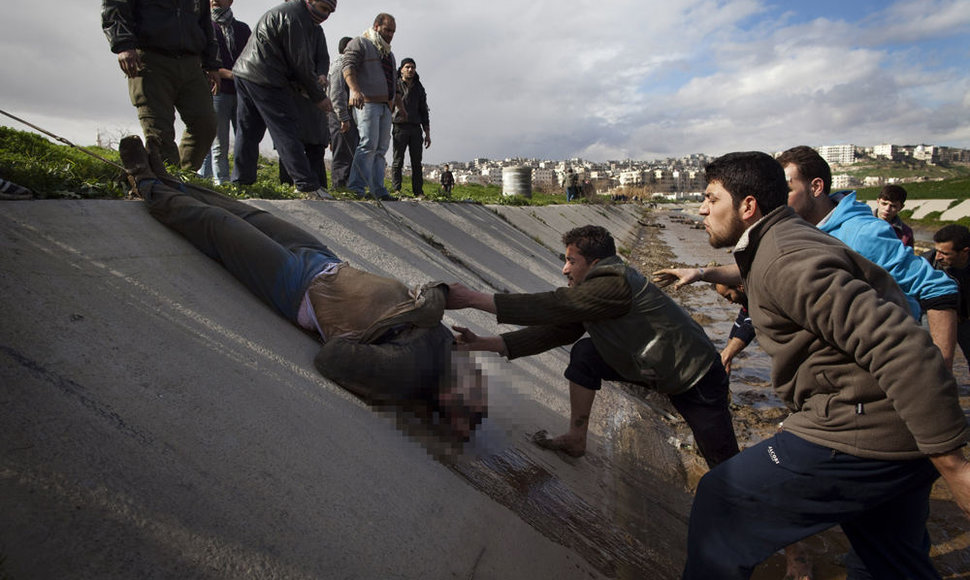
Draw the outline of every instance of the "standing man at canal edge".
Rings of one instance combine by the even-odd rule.
[[[353,108],[360,139],[354,155],[348,187],[359,197],[364,197],[367,188],[376,199],[394,201],[384,184],[386,165],[386,153],[390,145],[391,136],[392,114],[395,107],[400,105],[396,91],[396,61],[391,49],[391,42],[396,31],[396,21],[390,14],[382,13],[375,18],[374,25],[348,44],[343,56],[343,74],[349,90],[349,106]]]
[[[430,120],[426,92],[416,70],[415,61],[411,58],[404,58],[401,62],[397,84],[397,91],[404,105],[394,113],[392,139],[393,143],[392,188],[395,194],[400,194],[402,183],[402,171],[405,149],[408,149],[412,174],[411,179],[413,196],[423,195],[422,143],[425,149],[430,147]]]
[[[216,135],[216,120],[212,100],[219,88],[217,49],[212,27],[209,0],[173,0],[163,3],[138,0],[102,0],[102,28],[109,41],[112,52],[117,54],[119,66],[127,78],[130,100],[135,108],[146,139],[152,138],[160,144],[163,161],[194,172],[200,168]],[[177,110],[185,126],[180,145],[175,144],[175,114]]]

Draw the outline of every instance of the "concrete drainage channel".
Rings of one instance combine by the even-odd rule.
[[[529,436],[538,429],[560,432],[568,416],[568,394],[561,374],[568,356],[564,348],[512,363],[485,355],[476,358],[490,381],[490,413],[482,432],[460,452],[405,434],[393,412],[371,409],[312,370],[317,343],[263,306],[219,266],[149,217],[139,201],[29,201],[5,203],[0,222],[0,378],[5,442],[0,453],[0,570],[12,577],[495,577],[514,578],[677,577],[682,565],[688,501],[678,456],[666,441],[671,435],[657,414],[622,389],[605,389],[596,403],[605,420],[592,426],[589,454],[579,461],[566,461],[529,443]],[[519,292],[547,291],[562,285],[559,236],[570,228],[592,222],[609,228],[622,248],[635,241],[639,206],[486,207],[472,204],[389,203],[394,220],[373,204],[259,200],[251,202],[318,234],[338,255],[356,266],[418,285],[429,280],[460,281],[483,290]],[[444,320],[485,334],[504,331],[489,314],[450,310]]]

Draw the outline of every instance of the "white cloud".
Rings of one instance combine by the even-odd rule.
[[[899,2],[856,23],[836,13],[800,23],[764,0],[602,1],[583,0],[473,3],[387,0],[380,8],[397,16],[398,28],[393,44],[397,57],[415,57],[432,109],[433,144],[424,157],[430,161],[512,156],[612,158],[673,156],[696,152],[717,153],[738,149],[782,149],[797,143],[919,141],[970,147],[969,85],[965,60],[970,32],[970,10],[966,1],[927,0]],[[0,107],[35,120],[81,144],[94,143],[97,129],[112,131],[138,127],[125,82],[100,28],[100,9],[88,0],[66,0],[59,5],[57,18],[49,18],[32,3],[19,3],[5,9]],[[378,10],[345,1],[324,26],[332,52],[341,36],[355,36],[370,25]],[[240,0],[233,6],[237,17],[251,24],[274,3]]]

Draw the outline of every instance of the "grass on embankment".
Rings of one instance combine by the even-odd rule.
[[[0,176],[33,191],[36,198],[91,199],[123,198],[128,194],[129,186],[122,170],[69,146],[54,143],[39,135],[0,126]],[[286,199],[301,199],[292,186],[280,184],[278,179],[279,165],[277,160],[260,157],[256,183],[248,186],[223,185],[217,186],[191,172],[183,172],[170,167],[169,171],[187,181],[199,184],[237,198]],[[437,183],[426,180],[424,188],[427,200],[445,202],[474,202],[486,204],[521,205],[546,205],[565,202],[565,195],[534,192],[531,199],[518,196],[503,196],[499,185],[455,185],[451,195],[445,196]],[[85,150],[116,163],[120,163],[118,151],[85,145]],[[405,176],[401,198],[412,198],[409,176]],[[346,191],[332,191],[338,199],[357,199],[354,195]]]

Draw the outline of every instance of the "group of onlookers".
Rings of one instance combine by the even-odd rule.
[[[288,0],[268,10],[252,29],[232,16],[232,0],[179,0],[167,6],[133,0],[102,0],[102,26],[128,82],[131,101],[136,108],[146,139],[158,147],[164,162],[195,171],[219,184],[230,182],[246,185],[256,182],[260,141],[268,130],[280,160],[280,182],[293,184],[297,191],[311,198],[330,199],[324,156],[329,145],[333,153],[333,187],[348,189],[361,198],[368,192],[377,199],[394,199],[384,185],[385,155],[394,137],[393,190],[399,193],[405,149],[410,151],[413,194],[423,195],[422,148],[431,146],[428,101],[412,58],[403,59],[398,69],[390,44],[397,26],[392,15],[381,13],[359,37],[340,39],[339,54],[332,63],[321,24],[336,10],[337,0]],[[179,145],[175,145],[175,111],[186,125]],[[231,135],[234,139],[234,165],[230,173],[229,152]]]

